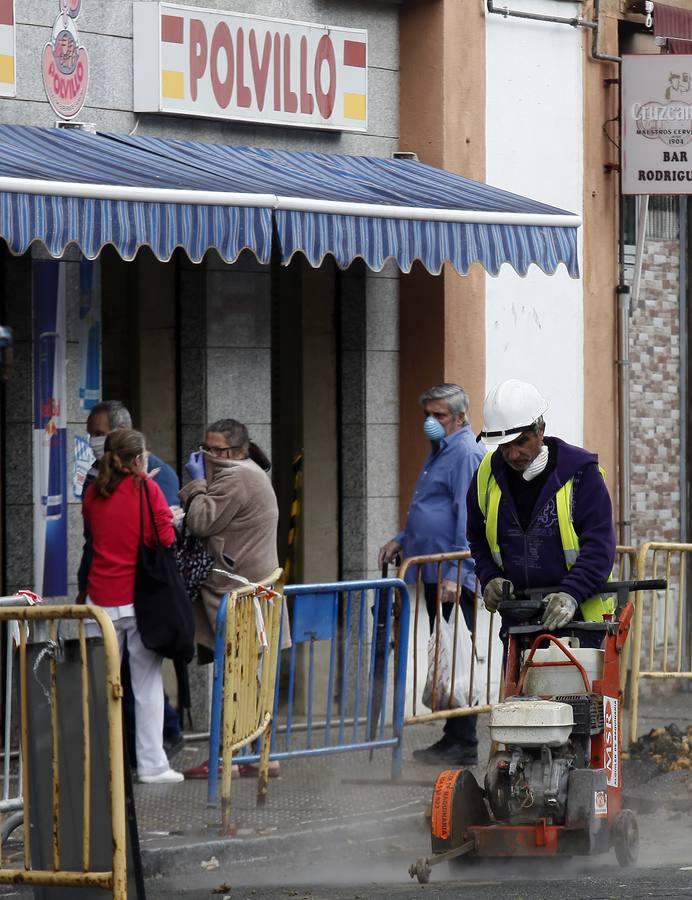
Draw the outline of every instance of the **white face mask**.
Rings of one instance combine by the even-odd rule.
[[[104,454],[104,447],[106,438],[105,434],[100,436],[91,436],[89,439],[90,446],[97,460],[100,460]]]

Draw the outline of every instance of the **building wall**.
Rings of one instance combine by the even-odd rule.
[[[649,540],[678,542],[681,534],[680,507],[680,358],[679,241],[647,238],[643,259],[640,296],[633,306],[631,319],[630,372],[632,447],[631,455],[632,475],[632,539],[636,547]]]
[[[299,0],[290,4],[277,0],[194,0],[179,5],[367,29],[369,37],[369,126],[367,135],[326,132],[270,126],[235,124],[209,120],[133,113],[132,28],[132,6],[144,0],[85,0],[77,24],[82,43],[90,54],[91,76],[85,107],[78,117],[80,121],[95,122],[101,131],[130,132],[139,119],[138,133],[163,137],[275,147],[283,147],[388,156],[398,136],[398,11],[394,4],[344,1],[325,4],[316,0]],[[41,75],[40,59],[57,13],[57,4],[40,0],[16,0],[17,44],[17,99],[0,101],[0,121],[52,127],[56,118],[45,97]]]
[[[583,32],[569,26],[488,15],[486,21],[486,175],[488,183],[582,215],[584,126],[582,109],[584,82],[582,55]],[[549,278],[534,265],[523,279],[505,265],[497,278],[486,276],[486,389],[509,377],[530,381],[542,391],[551,405],[546,416],[548,434],[557,434],[571,442],[581,443],[583,438],[584,360],[583,280],[570,278],[563,265]],[[519,0],[512,8],[548,15],[576,16],[582,13],[581,4],[548,0]]]
[[[460,3],[455,0],[438,0],[432,3],[423,1],[404,4],[401,15],[401,149],[416,152],[422,161],[479,181],[485,180],[486,111],[484,70],[486,66],[484,4]],[[466,276],[460,276],[448,263],[439,276],[432,276],[418,265],[400,279],[400,414],[399,447],[401,472],[400,519],[403,523],[421,465],[430,448],[423,434],[418,396],[431,385],[443,382],[460,383],[470,396],[470,421],[474,427],[479,427],[485,386],[485,275],[480,265],[474,265]]]
[[[132,10],[134,0],[85,0],[77,24],[81,41],[90,54],[91,74],[86,104],[78,119],[96,124],[98,130],[182,139],[388,157],[399,145],[399,9],[397,4],[308,0],[287,5],[281,0],[193,0],[184,5],[367,29],[369,38],[368,103],[369,126],[366,135],[133,113]],[[181,259],[175,286],[171,265],[161,286],[174,304],[176,290],[180,306],[178,434],[158,421],[151,396],[140,398],[142,410],[170,458],[174,440],[182,462],[202,437],[205,423],[225,415],[248,422],[252,437],[269,453],[272,447],[270,270],[245,254],[230,267],[211,252],[200,266]],[[393,270],[363,282],[367,303],[361,308],[367,337],[360,360],[364,389],[360,427],[364,436],[357,465],[365,472],[361,509],[342,507],[343,533],[364,531],[369,538],[356,566],[344,558],[344,566],[355,575],[375,567],[376,545],[397,530],[398,454],[384,433],[397,424],[398,390],[398,278]],[[0,99],[0,122],[53,127],[56,117],[46,100],[41,77],[41,56],[57,13],[57,5],[33,0],[16,0],[17,44],[17,99]],[[8,553],[7,572],[11,588],[31,580],[31,469],[28,456],[24,478],[13,448],[9,447],[7,466]],[[20,448],[30,439],[31,405],[31,333],[24,334],[18,305],[18,364],[10,393],[8,425],[16,429]],[[167,366],[173,352],[170,322],[145,321]],[[70,509],[69,568],[72,580],[82,545],[78,506],[73,504]],[[25,304],[31,292],[26,261],[9,263],[5,278],[10,283],[26,282]],[[76,389],[77,344],[68,350],[68,389]],[[69,448],[74,431],[84,429],[85,415],[76,407],[70,411]],[[74,317],[78,308],[78,288],[70,281],[68,311]],[[319,473],[337,485],[337,465],[331,473]],[[156,361],[150,356],[147,368],[156,376]],[[332,524],[336,535],[339,514],[335,508]],[[170,415],[170,396],[167,390],[166,415]],[[69,178],[70,172],[56,172],[56,177]],[[373,474],[387,470],[385,480]],[[366,417],[371,427],[366,436]]]

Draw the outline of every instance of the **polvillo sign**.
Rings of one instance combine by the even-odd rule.
[[[133,5],[134,53],[134,110],[348,131],[367,131],[367,31],[193,8],[165,2],[140,2]]]
[[[89,60],[87,51],[81,45],[76,23],[81,10],[81,0],[59,0],[59,13],[54,23],[50,41],[45,45],[42,58],[42,72],[45,91],[49,102],[56,114],[65,119],[74,118],[84,106],[89,82]]]

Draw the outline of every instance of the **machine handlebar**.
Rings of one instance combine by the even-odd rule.
[[[508,615],[514,622],[527,622],[542,612],[545,605],[545,596],[551,593],[558,592],[562,589],[558,586],[553,587],[527,588],[517,594],[517,598],[513,600],[508,599],[509,590],[507,584],[503,599],[498,605],[498,613]],[[641,580],[617,581],[606,582],[596,590],[596,594],[618,594],[618,608],[624,606],[628,594],[644,590],[664,590],[667,586],[667,579],[645,579]]]

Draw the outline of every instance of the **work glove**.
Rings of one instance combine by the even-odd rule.
[[[486,585],[483,594],[483,599],[486,610],[492,613],[496,612],[499,602],[505,598],[504,584],[509,585],[509,592],[508,599],[514,599],[514,587],[511,581],[500,577],[497,577],[490,580]]]
[[[205,471],[203,453],[200,451],[192,452],[185,466],[185,470],[192,480],[204,479],[205,475]]]
[[[569,594],[562,592],[556,592],[549,595],[545,598],[547,602],[542,622],[543,625],[547,631],[553,631],[561,628],[571,622],[577,610],[578,604],[576,600]]]

